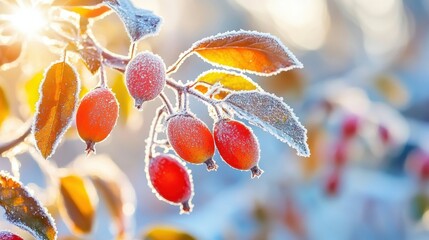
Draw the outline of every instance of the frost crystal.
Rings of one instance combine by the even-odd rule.
[[[279,98],[270,94],[253,91],[249,91],[247,92],[240,92],[234,93],[225,98],[223,104],[235,111],[239,117],[247,120],[251,123],[259,127],[275,136],[280,140],[287,143],[292,147],[297,150],[298,155],[303,156],[309,156],[310,152],[307,143],[307,131],[301,124],[291,108],[287,105]]]
[[[150,11],[143,9],[139,9],[134,6],[129,0],[105,0],[104,2],[116,12],[119,16],[123,22],[126,28],[128,33],[133,41],[137,41],[146,36],[153,35],[157,33],[161,22],[161,18],[155,15]]]

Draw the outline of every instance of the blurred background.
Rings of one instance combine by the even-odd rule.
[[[271,77],[249,76],[264,89],[284,98],[308,130],[309,144],[312,154],[309,158],[297,157],[294,150],[259,128],[252,127],[261,145],[260,167],[266,172],[258,179],[250,179],[250,173],[233,170],[215,155],[219,168],[217,172],[207,172],[204,166],[187,165],[192,171],[195,191],[193,212],[188,215],[178,215],[179,209],[157,199],[148,186],[144,170],[145,143],[154,111],[162,103],[158,100],[147,103],[142,113],[133,109],[131,99],[121,99],[121,119],[109,139],[97,145],[97,156],[82,157],[84,146],[71,128],[51,160],[60,167],[76,165],[76,157],[80,162],[100,160],[112,162],[122,171],[121,180],[128,192],[126,212],[129,229],[137,239],[142,239],[143,233],[152,226],[172,226],[187,232],[199,239],[400,239],[429,239],[429,0],[264,0],[183,0],[179,1],[157,0],[134,1],[136,6],[149,9],[164,19],[159,35],[143,40],[138,46],[138,51],[149,50],[160,55],[168,66],[175,62],[179,55],[199,39],[222,32],[243,29],[270,33],[280,38],[304,65],[303,69],[293,70]],[[10,132],[31,116],[31,97],[37,83],[33,76],[43,72],[50,61],[59,59],[58,55],[49,55],[40,43],[29,41],[23,62],[8,70],[0,70],[0,83],[12,114],[2,123],[1,138],[8,139]],[[94,35],[101,45],[114,52],[127,55],[130,41],[118,17],[113,13],[94,23]],[[43,173],[34,160],[35,154],[26,154],[16,156],[21,168],[21,181],[33,188],[38,196],[48,202],[50,197],[37,192],[44,187]],[[91,236],[81,236],[82,239],[112,239],[115,229],[103,207],[106,203],[99,199],[95,228]],[[213,67],[192,55],[172,77],[183,82],[193,80],[202,72]],[[203,104],[192,99],[191,110],[211,127],[213,122]],[[93,77],[83,66],[79,70],[85,89],[92,89],[97,83],[97,76]],[[118,74],[113,70],[108,72],[110,86],[120,95],[124,88],[116,85]],[[71,233],[59,217],[57,221],[61,237]],[[13,164],[0,160],[0,169],[11,171]]]

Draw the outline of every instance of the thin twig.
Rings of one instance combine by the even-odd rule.
[[[171,104],[169,100],[163,92],[161,92],[160,95],[159,95],[164,104],[167,109],[169,114],[172,114],[174,112]]]
[[[150,134],[148,138],[149,139],[147,151],[148,157],[147,159],[148,161],[153,158],[153,147],[156,141],[156,130],[159,123],[159,121],[164,113],[165,113],[166,107],[164,106],[160,107],[156,110],[156,115],[154,119],[153,120],[150,131]]]
[[[16,138],[10,141],[3,143],[0,144],[0,155],[1,155],[7,151],[18,145],[25,140],[25,139],[31,132],[31,128],[32,130],[31,124],[26,130],[25,132],[20,135]]]

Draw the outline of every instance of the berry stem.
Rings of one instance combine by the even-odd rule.
[[[169,67],[168,68],[166,72],[167,76],[175,72],[176,72],[176,71],[181,64],[192,52],[193,51],[188,51],[183,54],[179,56],[179,58],[174,64]]]
[[[150,130],[150,134],[148,138],[149,140],[147,151],[148,157],[149,160],[153,158],[153,148],[156,143],[156,130],[160,120],[162,116],[165,112],[166,111],[166,107],[164,106],[160,106],[156,111],[156,115],[152,122],[151,128]]]
[[[161,92],[160,95],[159,95],[164,104],[167,109],[168,113],[171,114],[174,112],[171,104],[169,100],[163,92]]]
[[[100,66],[100,70],[99,68],[100,74],[100,80],[99,85],[104,88],[107,88],[106,74],[103,62],[102,63]]]

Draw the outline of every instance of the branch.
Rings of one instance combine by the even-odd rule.
[[[0,155],[1,155],[5,152],[16,146],[25,140],[25,139],[31,132],[31,125],[30,125],[25,132],[20,135],[16,138],[10,141],[3,143],[0,144]]]

